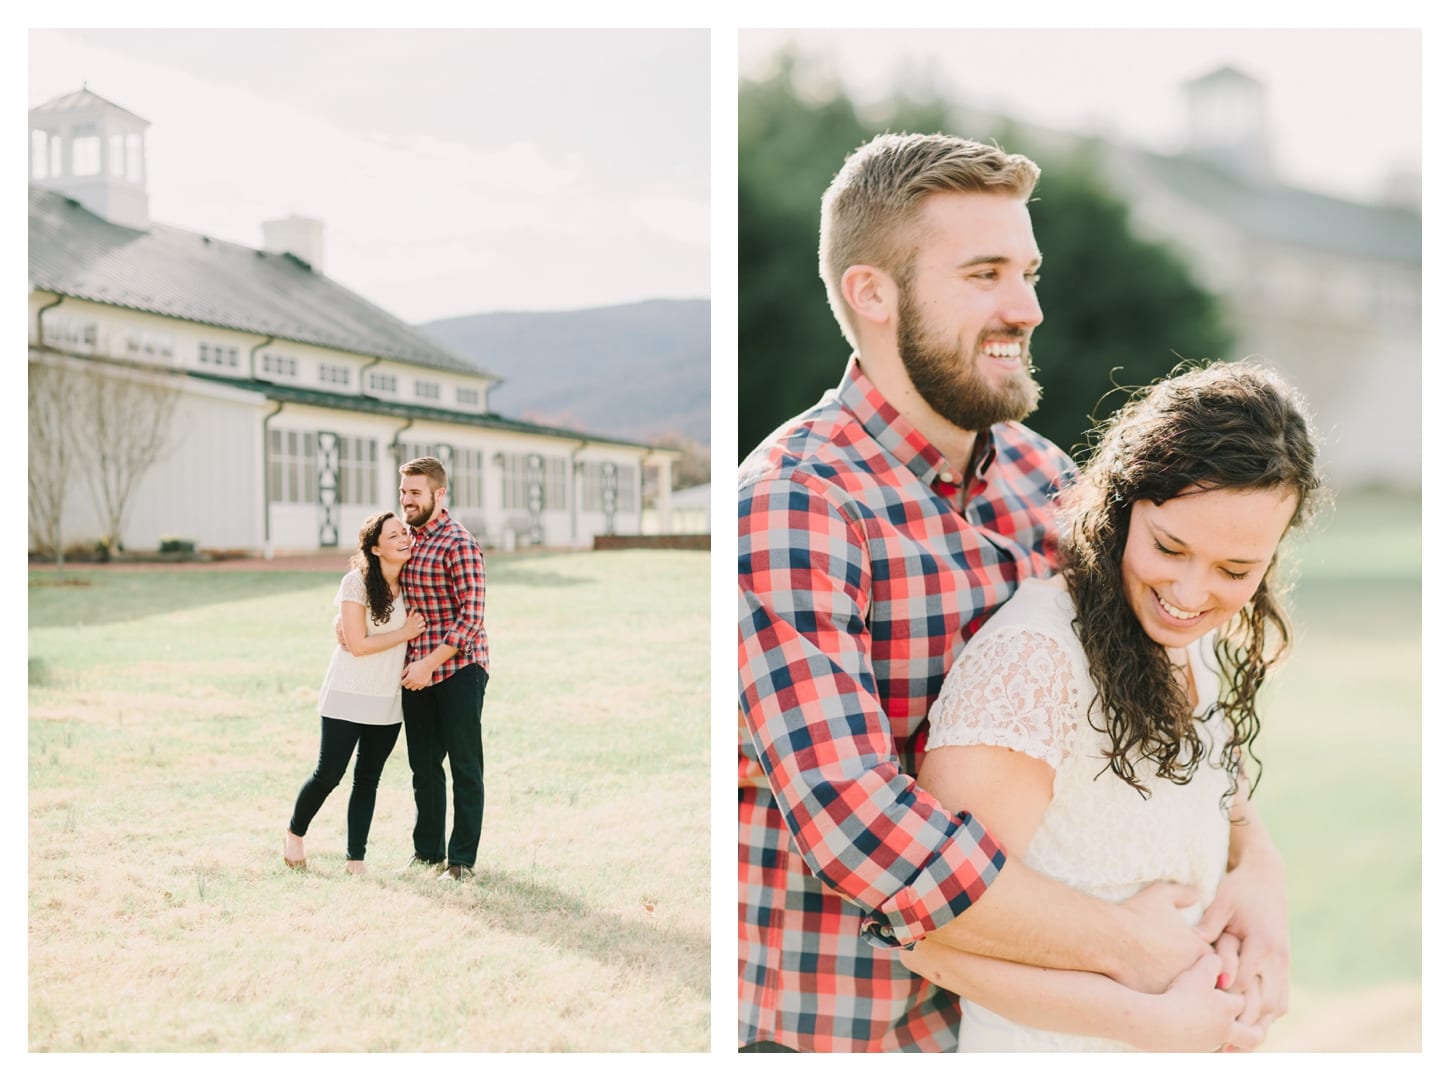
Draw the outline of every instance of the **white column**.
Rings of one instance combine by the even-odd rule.
[[[665,455],[660,455],[655,458],[658,472],[657,485],[656,520],[658,532],[662,535],[672,534],[671,507],[672,479],[671,458]]]

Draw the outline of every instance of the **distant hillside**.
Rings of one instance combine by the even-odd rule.
[[[420,324],[419,329],[443,345],[504,379],[490,394],[493,410],[515,418],[575,427],[590,433],[647,441],[677,432],[709,446],[709,300],[654,300],[619,306],[559,312],[496,312],[456,317]]]

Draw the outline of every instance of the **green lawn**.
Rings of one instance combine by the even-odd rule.
[[[708,554],[691,552],[617,552],[490,558],[487,616],[492,671],[484,709],[487,808],[476,882],[460,889],[394,873],[411,855],[412,800],[402,739],[383,773],[364,881],[342,874],[347,784],[334,791],[308,832],[309,871],[284,870],[280,843],[298,787],[316,763],[316,692],[330,653],[337,573],[82,569],[30,573],[29,859],[29,1046],[32,1051],[163,1050],[704,1050],[709,1047],[708,800]]]
[[[1316,995],[1344,995],[1387,984],[1419,983],[1421,976],[1421,644],[1420,511],[1418,499],[1381,496],[1345,496],[1298,544],[1299,582],[1292,601],[1298,643],[1290,659],[1267,688],[1259,753],[1266,767],[1256,798],[1285,856],[1290,872],[1295,986]]]

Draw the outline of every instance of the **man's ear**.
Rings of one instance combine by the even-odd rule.
[[[850,267],[842,274],[840,295],[858,320],[883,327],[895,317],[897,310],[898,287],[889,274],[881,268],[866,264],[858,264]]]

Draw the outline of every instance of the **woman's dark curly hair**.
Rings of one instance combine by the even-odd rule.
[[[1298,498],[1290,529],[1310,517],[1323,487],[1316,469],[1315,437],[1297,393],[1272,372],[1249,361],[1182,364],[1163,380],[1140,390],[1090,437],[1093,454],[1066,498],[1068,517],[1062,543],[1062,569],[1076,608],[1075,626],[1084,647],[1111,748],[1109,768],[1147,797],[1132,764],[1138,755],[1157,765],[1156,776],[1185,784],[1209,753],[1193,721],[1192,705],[1176,680],[1166,651],[1146,634],[1124,594],[1121,569],[1133,506],[1144,499],[1158,506],[1190,489],[1289,489]],[[1215,650],[1225,677],[1218,702],[1231,732],[1220,761],[1232,780],[1226,801],[1237,791],[1246,755],[1256,766],[1250,793],[1263,768],[1251,748],[1260,726],[1255,699],[1269,669],[1281,659],[1290,645],[1290,626],[1275,584],[1276,554],[1253,597],[1221,630]]]
[[[368,518],[359,532],[358,549],[351,558],[351,565],[360,571],[366,591],[369,611],[374,624],[380,625],[387,622],[392,612],[393,594],[384,577],[378,556],[372,552],[373,547],[379,545],[381,532],[387,520],[396,516],[390,511],[382,511]]]

